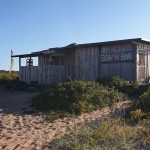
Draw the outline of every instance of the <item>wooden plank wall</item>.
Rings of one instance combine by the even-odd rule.
[[[135,77],[136,70],[135,61],[132,62],[124,61],[120,62],[116,62],[102,63],[101,66],[101,78],[107,77],[110,78],[114,76],[119,76],[124,79],[127,80],[135,80],[136,75]],[[132,44],[115,44],[117,45],[103,46],[101,49],[101,54],[112,53],[127,52],[131,52],[129,51],[133,52],[133,56],[134,54],[135,55],[135,52],[134,52],[135,50]],[[135,60],[135,56],[134,56],[134,58]]]
[[[20,68],[20,72],[19,70],[20,74],[20,81],[22,81],[28,83],[29,83],[29,67],[27,66],[23,66],[21,67]]]
[[[135,80],[136,78],[136,67],[135,62],[137,61],[129,62],[113,62],[101,63],[100,60],[100,54],[125,52],[134,51],[135,51],[135,47],[131,44],[126,43],[124,44],[107,45],[103,46],[90,46],[78,47],[73,49],[72,52],[66,54],[65,61],[65,69],[66,75],[65,73],[65,78],[71,80],[95,80],[99,78],[118,76],[125,79],[126,80]],[[46,75],[51,73],[49,73],[49,72],[45,74],[46,71],[40,71],[41,77],[39,80],[40,82],[42,79],[47,79]],[[58,70],[53,71],[55,75],[59,74]],[[42,65],[41,64],[42,70],[43,70],[47,69]],[[51,79],[55,81],[55,80],[52,75]],[[41,81],[45,83],[47,81]],[[137,52],[133,53],[136,54],[136,53]]]
[[[42,66],[31,66],[31,69],[29,66],[21,67],[20,68],[20,81],[22,81],[28,83],[32,82],[33,81],[38,82],[40,84],[55,84],[60,83],[64,81],[65,81],[66,78],[65,73],[65,66],[63,65],[44,65]],[[30,69],[31,71],[31,77],[29,77],[30,73]]]
[[[84,47],[80,48],[76,48],[72,53],[72,57],[70,61],[69,59],[69,63],[68,63],[66,58],[66,65],[70,64],[72,67],[70,72],[72,73],[71,75],[72,79],[81,80],[96,80],[98,76],[98,60],[99,48],[97,47]]]
[[[69,80],[73,80],[74,75],[74,71],[72,70],[74,70],[73,65],[73,55],[74,51],[73,51],[69,53],[68,53],[65,58],[65,63],[66,75],[66,79]]]
[[[124,52],[135,51],[135,49],[132,44],[114,44],[116,45],[97,46],[89,46],[76,48],[71,54],[67,55],[66,60],[66,68],[68,64],[69,65],[72,66],[71,70],[68,69],[70,73],[71,78],[77,80],[95,80],[99,78],[109,77],[118,76],[125,79],[126,80],[135,80],[136,76],[135,74],[136,72],[136,66],[134,61],[132,62],[119,62],[101,63],[100,60],[100,54],[113,53]],[[133,52],[134,54],[135,56],[135,52]]]

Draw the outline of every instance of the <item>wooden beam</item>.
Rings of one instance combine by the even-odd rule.
[[[21,55],[15,55],[11,56],[14,57],[25,58],[28,57],[37,57],[41,55],[44,55],[42,54],[23,54]]]
[[[30,56],[29,61],[29,85],[31,81],[31,62],[32,58]]]
[[[21,58],[19,56],[19,80],[21,80]]]
[[[21,58],[19,56],[19,69],[20,71],[21,63]]]

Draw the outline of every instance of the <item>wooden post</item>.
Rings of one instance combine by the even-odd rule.
[[[19,79],[21,82],[21,57],[19,57]]]
[[[68,79],[68,65],[66,65],[66,56],[65,54],[63,58],[64,60],[65,72],[65,80]],[[62,63],[61,65],[63,65]]]
[[[20,72],[21,64],[21,57],[19,57],[19,70]]]
[[[148,57],[148,51],[146,51],[146,83],[149,83],[148,79],[149,81],[149,70]]]
[[[99,47],[99,51],[98,60],[98,79],[101,79],[101,47]]]
[[[31,80],[31,58],[30,56],[29,63],[29,79],[28,83],[30,84]]]
[[[134,57],[133,55],[134,61],[134,76],[133,80],[137,82],[138,82],[138,48],[137,44],[133,43],[132,47],[133,49],[133,53]]]

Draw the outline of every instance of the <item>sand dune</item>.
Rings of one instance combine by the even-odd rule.
[[[0,149],[5,150],[37,150],[44,149],[44,150],[48,149],[48,143],[52,141],[54,139],[64,135],[65,134],[69,133],[70,130],[72,130],[80,128],[80,125],[86,122],[92,122],[90,121],[100,120],[105,117],[112,115],[118,117],[118,114],[120,117],[120,113],[122,109],[127,107],[129,105],[129,101],[119,103],[113,107],[111,108],[104,108],[104,109],[80,115],[81,116],[59,119],[57,120],[52,123],[45,121],[45,115],[39,114],[24,114],[25,109],[26,110],[30,111],[33,109],[30,107],[31,101],[31,97],[35,95],[37,93],[15,92],[6,92],[2,91],[4,92],[0,92],[0,110],[1,108],[0,117]]]

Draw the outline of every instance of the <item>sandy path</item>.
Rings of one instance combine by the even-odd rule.
[[[78,128],[82,123],[87,122],[95,121],[114,113],[115,111],[115,115],[118,116],[117,111],[120,115],[121,108],[125,108],[128,106],[129,102],[125,102],[119,103],[112,108],[111,109],[107,108],[105,108],[101,110],[92,112],[92,113],[83,114],[77,117],[68,118],[60,119],[57,120],[52,123],[49,123],[45,121],[45,115],[31,114],[30,115],[22,113],[25,110],[31,110],[31,109],[30,107],[29,109],[31,97],[36,94],[34,93],[16,92],[0,92],[0,105],[1,109],[0,116],[0,149],[7,150],[33,150],[48,149],[47,145],[50,142],[54,139],[63,135],[71,130],[75,128]],[[4,109],[2,109],[2,106],[4,106]],[[23,110],[21,109],[24,108]]]

